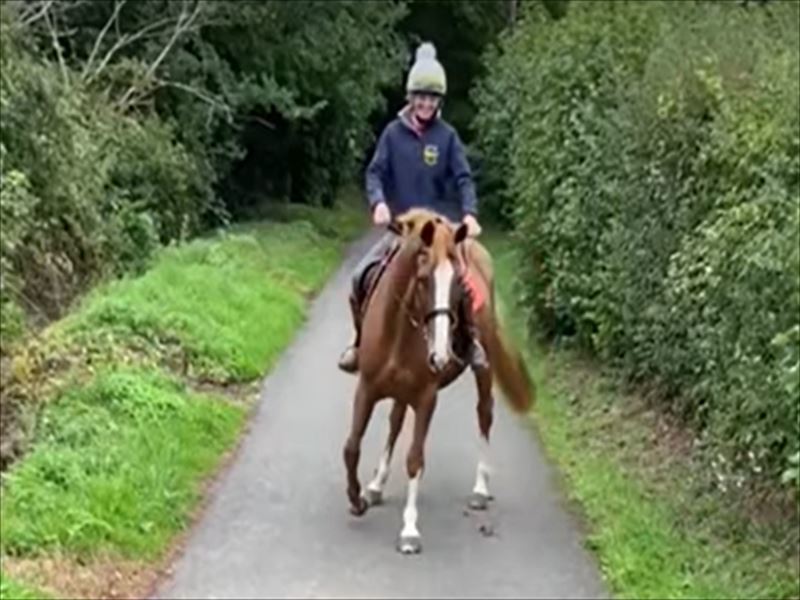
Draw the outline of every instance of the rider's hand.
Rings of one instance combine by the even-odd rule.
[[[469,237],[476,237],[481,234],[482,229],[475,216],[471,214],[467,214],[463,219],[463,223],[467,225],[468,233]]]
[[[379,202],[375,207],[373,211],[373,223],[377,226],[383,226],[389,224],[391,218],[391,214],[389,208],[385,202]]]

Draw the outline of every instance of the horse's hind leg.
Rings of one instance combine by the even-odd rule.
[[[360,445],[374,407],[374,399],[369,393],[367,387],[360,378],[355,396],[351,430],[344,447],[344,459],[347,471],[347,494],[351,505],[350,512],[356,516],[362,516],[369,506],[366,501],[361,495],[361,487],[358,478],[358,464],[360,456]]]
[[[399,400],[395,400],[389,418],[389,424],[390,424],[388,437],[377,468],[374,477],[367,486],[367,498],[370,505],[377,505],[382,503],[383,497],[383,491],[389,475],[391,459],[396,441],[402,428],[403,422],[406,412],[407,405]]]
[[[493,420],[493,410],[494,400],[492,394],[492,375],[490,369],[480,369],[475,372],[478,394],[477,414],[480,433],[480,445],[479,458],[476,470],[476,478],[469,504],[472,509],[479,510],[485,510],[492,497],[489,491],[488,484],[490,470],[489,457],[489,445],[490,431]]]
[[[413,441],[407,457],[407,471],[409,479],[406,505],[403,514],[403,525],[397,549],[404,554],[415,554],[421,552],[421,537],[417,525],[418,515],[417,502],[421,477],[424,470],[424,445],[436,402],[435,392],[431,397],[424,400],[415,408],[415,417]]]

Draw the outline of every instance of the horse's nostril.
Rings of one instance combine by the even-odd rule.
[[[437,353],[431,353],[428,360],[430,369],[435,373],[441,372],[446,366],[447,360],[443,358]]]

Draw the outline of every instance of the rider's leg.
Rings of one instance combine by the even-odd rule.
[[[338,364],[339,368],[347,372],[352,373],[358,369],[358,356],[357,349],[360,342],[361,329],[360,316],[362,305],[366,291],[363,287],[363,279],[366,272],[370,267],[381,260],[393,242],[396,236],[392,233],[388,233],[375,243],[357,265],[352,274],[350,295],[349,300],[354,331],[353,341],[344,351],[340,357]]]
[[[478,329],[475,320],[475,315],[470,294],[464,294],[462,297],[462,310],[460,311],[464,319],[464,331],[468,339],[467,356],[467,361],[473,370],[489,368],[488,358],[481,342]]]
[[[480,341],[477,328],[474,324],[470,323],[467,327],[468,334],[471,342],[468,352],[468,361],[472,369],[475,370],[489,368],[488,358]]]

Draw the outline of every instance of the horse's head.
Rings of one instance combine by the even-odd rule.
[[[467,225],[455,226],[442,217],[433,213],[417,213],[400,222],[405,237],[419,237],[417,259],[415,305],[421,316],[428,347],[428,364],[435,373],[441,372],[455,355],[452,348],[454,330],[457,325],[458,307],[465,293],[461,279],[460,264],[457,253],[458,246],[467,238]]]

